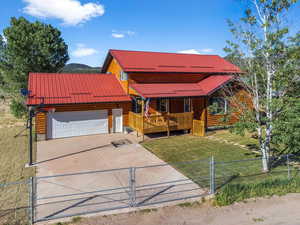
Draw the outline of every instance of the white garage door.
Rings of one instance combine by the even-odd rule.
[[[95,111],[87,111],[57,112],[48,114],[48,121],[47,134],[48,138],[58,138],[78,136],[96,134],[104,133],[108,133],[108,110],[97,110]]]

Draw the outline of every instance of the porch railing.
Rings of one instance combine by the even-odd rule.
[[[198,136],[205,136],[205,125],[204,121],[200,120],[193,120],[193,127],[192,131],[193,135]]]
[[[180,113],[173,113],[162,115],[151,115],[147,117],[137,113],[129,112],[129,126],[133,128],[137,131],[144,134],[145,134],[170,131],[177,130],[187,130],[192,129],[193,123],[193,114],[192,112]]]

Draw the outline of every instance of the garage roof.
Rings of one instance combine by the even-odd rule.
[[[214,92],[233,79],[233,76],[225,75],[213,75],[204,79],[197,83],[143,83],[139,83],[131,84],[130,87],[143,97],[146,98],[175,97],[201,96],[209,95]]]
[[[109,63],[112,59],[112,57],[116,59],[122,68],[126,72],[178,72],[201,73],[241,73],[241,70],[236,66],[227,61],[221,57],[217,55],[188,54],[176,53],[151,52],[141,51],[114,50],[110,50],[104,63],[102,70],[102,72],[106,72]]]
[[[125,93],[119,82],[114,75],[106,74],[77,74],[73,73],[69,74],[65,73],[29,73],[29,96],[27,100],[27,105],[37,105],[43,103],[47,105],[58,104],[83,103],[113,102],[131,101],[130,97]]]

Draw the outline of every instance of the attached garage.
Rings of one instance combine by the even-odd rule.
[[[97,134],[109,133],[108,120],[108,110],[95,110],[91,111],[79,111],[48,113],[47,130],[47,138],[49,139],[69,137]]]
[[[32,73],[29,77],[29,88],[31,96],[28,97],[27,103],[36,113],[36,132],[38,140],[61,138],[98,134],[104,134],[112,132],[121,132],[125,129],[123,127],[128,125],[128,113],[131,108],[131,99],[124,91],[121,85],[114,75],[106,74],[54,74]]]

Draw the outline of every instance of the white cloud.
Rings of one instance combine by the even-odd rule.
[[[102,16],[105,11],[103,5],[94,3],[89,3],[83,4],[78,0],[22,0],[28,5],[22,10],[27,14],[37,17],[44,18],[54,18],[61,19],[65,25],[77,25],[85,22],[95,17]]]
[[[199,49],[201,50],[194,49],[190,49],[179,51],[177,52],[180,53],[191,54],[195,54],[210,53],[214,51],[215,50],[208,48],[204,49]]]
[[[117,38],[123,38],[126,36],[124,34],[118,33],[112,33],[112,37]]]
[[[112,30],[112,37],[117,38],[123,38],[127,36],[132,36],[136,34],[135,32],[130,30],[124,31],[122,31]]]
[[[178,53],[193,54],[201,54],[198,50],[194,49],[188,49],[186,50],[178,51]]]
[[[214,49],[208,48],[204,48],[206,49],[201,49],[200,52],[205,53],[210,53],[214,52]]]
[[[97,53],[98,53],[98,51],[92,48],[89,48],[87,47],[83,44],[77,44],[77,46],[76,50],[73,51],[72,54],[74,57],[83,57],[93,55]]]
[[[128,30],[127,32],[126,30],[126,34],[130,36],[136,35],[135,34],[135,32],[133,31]]]

